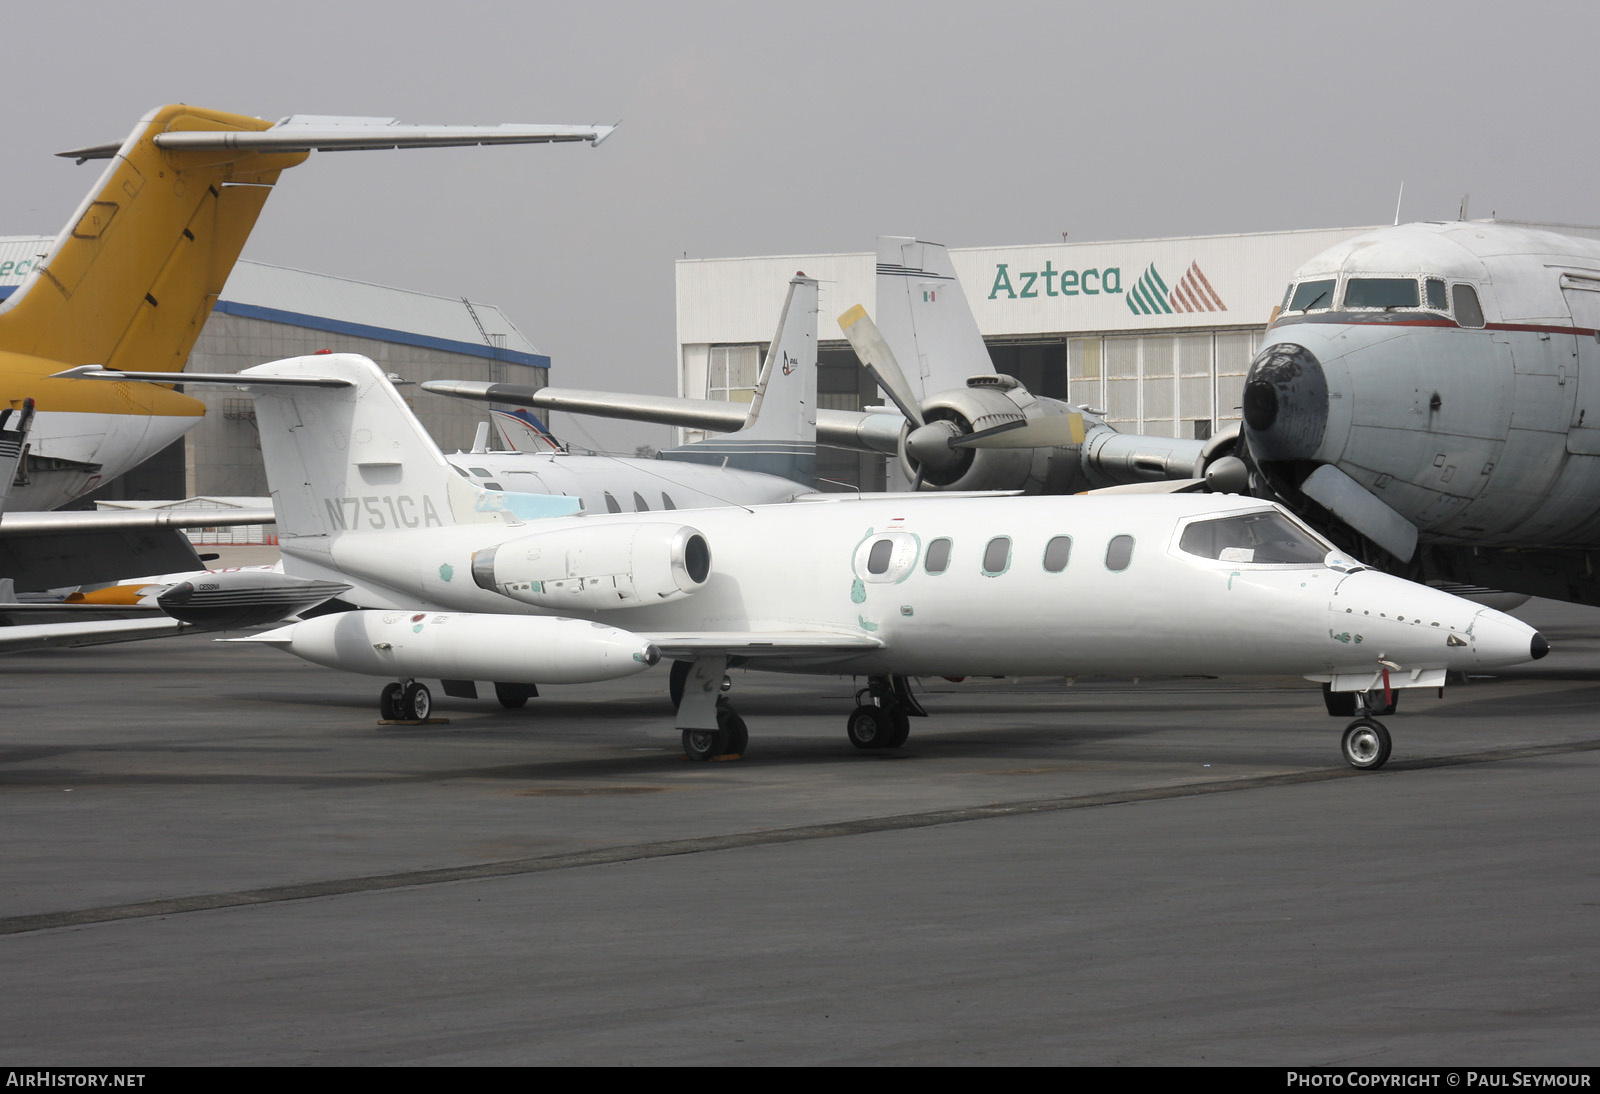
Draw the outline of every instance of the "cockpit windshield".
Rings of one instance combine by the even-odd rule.
[[[1347,281],[1345,292],[1345,306],[1349,308],[1416,308],[1420,306],[1419,282],[1413,278],[1353,278]]]
[[[1216,561],[1262,565],[1298,565],[1321,564],[1333,547],[1312,534],[1279,512],[1270,510],[1195,521],[1184,528],[1178,548],[1188,554]]]
[[[1305,281],[1297,286],[1286,310],[1302,312],[1332,308],[1335,283],[1334,279]]]

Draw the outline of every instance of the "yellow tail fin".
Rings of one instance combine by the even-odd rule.
[[[172,131],[260,131],[272,124],[259,119],[178,105],[160,108],[145,117],[111,160],[98,185],[54,243],[46,260],[0,309],[0,351],[38,360],[37,376],[78,364],[102,364],[111,369],[180,372],[281,170],[304,161],[308,152],[265,153],[225,149],[163,150],[153,144],[155,134]],[[0,377],[0,400],[17,393],[2,390],[26,383],[25,375]]]

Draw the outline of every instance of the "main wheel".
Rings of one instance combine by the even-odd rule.
[[[734,710],[726,706],[719,706],[717,714],[719,731],[724,737],[724,754],[742,756],[746,750],[748,743],[748,730],[745,722]]]
[[[518,709],[524,707],[533,693],[528,685],[495,682],[494,686],[496,698],[502,706],[508,709]]]
[[[719,710],[719,728],[715,730],[701,729],[682,729],[682,745],[684,753],[692,760],[707,761],[728,751],[728,733],[721,725],[723,716]]]
[[[1390,756],[1392,744],[1388,731],[1382,723],[1370,718],[1362,718],[1350,723],[1342,735],[1342,750],[1347,763],[1358,769],[1369,770],[1381,768]]]
[[[385,686],[380,695],[380,717],[386,721],[400,720],[401,716],[399,710],[402,691],[402,684],[395,682]]]
[[[897,705],[889,709],[893,729],[883,746],[885,748],[898,748],[904,745],[909,736],[911,727],[909,714],[901,707]]]
[[[854,709],[847,722],[847,734],[852,744],[859,749],[883,749],[894,734],[894,724],[889,712],[883,708],[864,704]]]
[[[419,721],[426,721],[431,713],[431,692],[424,684],[414,682],[404,688],[401,704],[408,712],[405,717]]]

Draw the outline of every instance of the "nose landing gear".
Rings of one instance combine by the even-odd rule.
[[[1391,754],[1391,740],[1389,732],[1381,722],[1369,717],[1361,717],[1350,723],[1344,731],[1341,743],[1344,759],[1353,767],[1365,770],[1372,770],[1383,766]]]

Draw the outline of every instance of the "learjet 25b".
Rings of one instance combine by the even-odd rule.
[[[331,667],[394,677],[381,699],[387,715],[426,717],[432,696],[416,677],[515,683],[603,681],[643,670],[663,657],[692,663],[677,720],[688,756],[702,758],[744,750],[745,724],[718,693],[729,662],[775,671],[866,676],[871,686],[846,725],[858,748],[903,744],[915,706],[905,680],[912,675],[1109,674],[1306,675],[1377,710],[1394,688],[1441,686],[1448,671],[1475,671],[1541,657],[1548,646],[1533,629],[1503,614],[1350,562],[1271,502],[1200,495],[1045,497],[897,496],[655,513],[576,515],[577,499],[490,492],[456,474],[376,365],[357,355],[331,353],[256,366],[236,379],[254,395],[286,572],[351,584],[347,598],[367,609],[295,624],[255,637]],[[1388,759],[1390,738],[1380,723],[1363,715],[1343,735],[1347,760],[1374,768]]]

